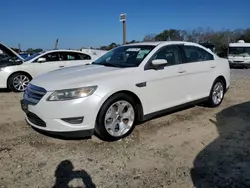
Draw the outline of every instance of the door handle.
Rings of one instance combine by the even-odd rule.
[[[213,65],[212,64],[211,68],[215,68],[217,66]]]
[[[183,70],[181,70],[177,72],[179,73],[182,74],[180,73],[185,73],[187,71]]]
[[[59,66],[59,68],[63,68],[65,66]]]

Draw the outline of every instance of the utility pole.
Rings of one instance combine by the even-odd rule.
[[[18,47],[18,48],[21,53],[21,44],[19,42]]]
[[[58,47],[58,43],[59,39],[56,39],[54,50],[55,49],[59,48]]]
[[[122,14],[120,14],[120,22],[124,23],[123,24],[123,44],[126,44],[126,13]]]

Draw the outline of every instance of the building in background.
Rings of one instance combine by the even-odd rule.
[[[107,53],[109,51],[105,50],[101,50],[88,48],[82,48],[79,50],[87,54],[88,54],[97,58]]]

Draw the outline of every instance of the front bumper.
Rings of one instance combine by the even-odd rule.
[[[250,62],[229,62],[230,67],[250,67]]]
[[[94,129],[84,130],[78,131],[62,132],[57,132],[38,129],[36,127],[32,126],[33,129],[39,133],[44,134],[42,135],[50,136],[55,138],[66,139],[73,139],[90,138],[94,133]],[[28,121],[27,123],[29,123]]]
[[[22,108],[25,113],[25,119],[32,127],[41,132],[46,132],[50,134],[57,135],[65,136],[74,137],[74,135],[78,138],[80,133],[83,137],[92,135],[94,131],[95,124],[101,98],[95,95],[94,94],[88,97],[74,100],[62,101],[45,101],[52,92],[48,92],[37,104],[33,105],[26,101],[25,98],[21,101]],[[83,120],[79,122],[66,121],[65,119],[75,119],[79,118],[80,116]]]

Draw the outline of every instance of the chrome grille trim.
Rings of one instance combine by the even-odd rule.
[[[36,94],[42,95],[46,94],[46,90],[45,92],[43,91],[39,91],[35,90],[30,87],[29,89],[29,87],[26,89],[30,90],[28,91]]]
[[[40,101],[38,100],[36,100],[32,98],[29,98],[25,96],[24,99],[30,103],[31,104],[36,104]]]
[[[30,84],[29,84],[27,88],[24,93],[24,99],[30,103],[32,105],[36,105],[47,92],[44,88],[40,87]]]

